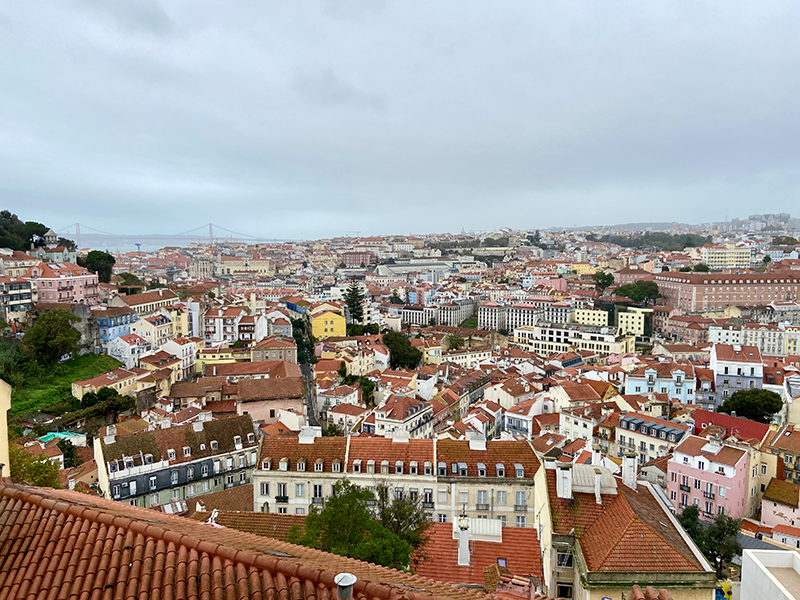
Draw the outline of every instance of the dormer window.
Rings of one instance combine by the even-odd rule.
[[[248,433],[247,438],[248,443],[254,443],[255,441],[255,435],[252,433]]]
[[[439,476],[446,476],[447,474],[447,470],[446,463],[442,461],[438,462],[438,468],[437,466]]]
[[[317,459],[315,462],[315,466],[314,468],[315,472],[323,472],[324,468],[324,463],[323,459]]]
[[[145,455],[144,456],[144,462],[149,465],[153,463],[153,455],[151,454],[147,454]]]
[[[206,450],[206,446],[205,443],[201,443],[200,445],[200,449],[201,451],[205,451]]]
[[[496,476],[499,477],[505,477],[505,468],[503,464],[504,463],[496,463]]]
[[[175,451],[172,449],[168,449],[168,453],[167,451],[169,461],[170,460],[174,460],[176,457]]]
[[[279,463],[279,471],[287,471],[288,469],[288,458],[283,458]]]
[[[218,443],[216,440],[212,440],[210,444],[211,450],[218,450]]]
[[[403,461],[396,461],[395,466],[395,474],[402,474],[403,472]]]
[[[478,461],[477,466],[478,476],[481,477],[485,477],[486,475],[486,467],[484,463]]]
[[[519,478],[524,478],[525,476],[524,468],[522,464],[520,463],[514,463],[516,477]]]
[[[332,465],[332,471],[337,473],[341,471],[341,463],[339,459],[335,459]]]
[[[188,457],[191,456],[191,448],[187,446],[188,447],[183,447],[183,453],[184,457]]]
[[[234,445],[237,450],[241,449],[242,447],[242,440],[241,436],[236,435],[238,436],[234,436]]]
[[[297,462],[297,471],[306,471],[306,459],[302,459]]]
[[[412,475],[417,475],[418,473],[418,465],[417,461],[412,461],[410,462],[409,473]]]
[[[117,472],[118,470],[118,464],[116,460],[108,462],[109,468],[109,472]]]
[[[432,474],[432,463],[429,461],[425,461],[424,466],[424,475],[429,476],[433,475]]]
[[[462,463],[458,463],[458,472],[459,476],[466,477],[468,474],[468,468],[466,463],[460,462]]]
[[[353,461],[353,463],[352,467],[353,473],[361,473],[361,467],[362,469],[361,460],[357,459]]]
[[[129,458],[125,458],[124,462],[126,470],[134,467],[134,462],[132,457],[127,457]]]
[[[265,470],[270,470],[271,468],[271,460],[269,459],[265,459],[267,460],[262,460],[262,469]]]
[[[367,463],[367,473],[370,474],[374,474],[375,472],[375,462],[373,459],[369,459]]]
[[[381,474],[389,474],[389,461],[387,460],[382,460],[381,463]]]

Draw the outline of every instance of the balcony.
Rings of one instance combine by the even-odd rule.
[[[679,487],[681,491],[686,492],[690,492],[691,490],[690,486],[681,484]]]
[[[513,509],[517,512],[527,512],[528,506],[527,508],[527,504],[515,504]]]
[[[285,495],[281,496],[276,496],[275,499],[276,503],[288,503],[288,495]]]
[[[433,509],[435,506],[434,502],[430,501],[423,501],[422,506],[426,509]]]
[[[489,504],[483,504],[480,503],[476,504],[476,510],[481,511],[485,511],[489,510]]]
[[[703,494],[706,499],[712,499],[712,501],[715,497],[715,495],[713,492],[705,491]]]
[[[323,504],[324,502],[324,498],[322,497],[313,497],[312,500],[312,504],[319,505]]]

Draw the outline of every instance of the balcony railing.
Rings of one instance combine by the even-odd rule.
[[[681,484],[680,487],[679,485],[681,491],[686,492],[690,492],[691,490],[690,486]]]
[[[422,506],[427,509],[433,509],[435,506],[434,502],[430,501],[431,502],[425,501],[423,501]]]
[[[480,511],[484,511],[489,510],[489,504],[483,503],[484,504],[480,503],[476,504],[476,510]]]
[[[275,499],[276,503],[288,503],[288,495],[285,495],[281,496],[276,496]]]
[[[324,503],[324,498],[322,497],[313,497],[312,500],[312,504],[319,505]]]
[[[513,509],[517,512],[527,512],[527,504],[515,504]]]
[[[705,491],[704,493],[704,497],[707,499],[713,499],[715,498],[715,494],[713,492]]]

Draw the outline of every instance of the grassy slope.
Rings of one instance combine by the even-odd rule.
[[[120,362],[115,359],[105,355],[84,355],[53,367],[49,369],[46,377],[27,382],[25,386],[14,390],[9,417],[34,411],[59,401],[71,395],[71,383],[91,378],[120,366]]]

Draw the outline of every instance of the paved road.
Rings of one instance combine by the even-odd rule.
[[[307,404],[308,408],[308,417],[309,425],[314,426],[319,426],[315,402],[313,384],[313,375],[310,363],[300,364],[302,374],[306,379],[308,390]]]

